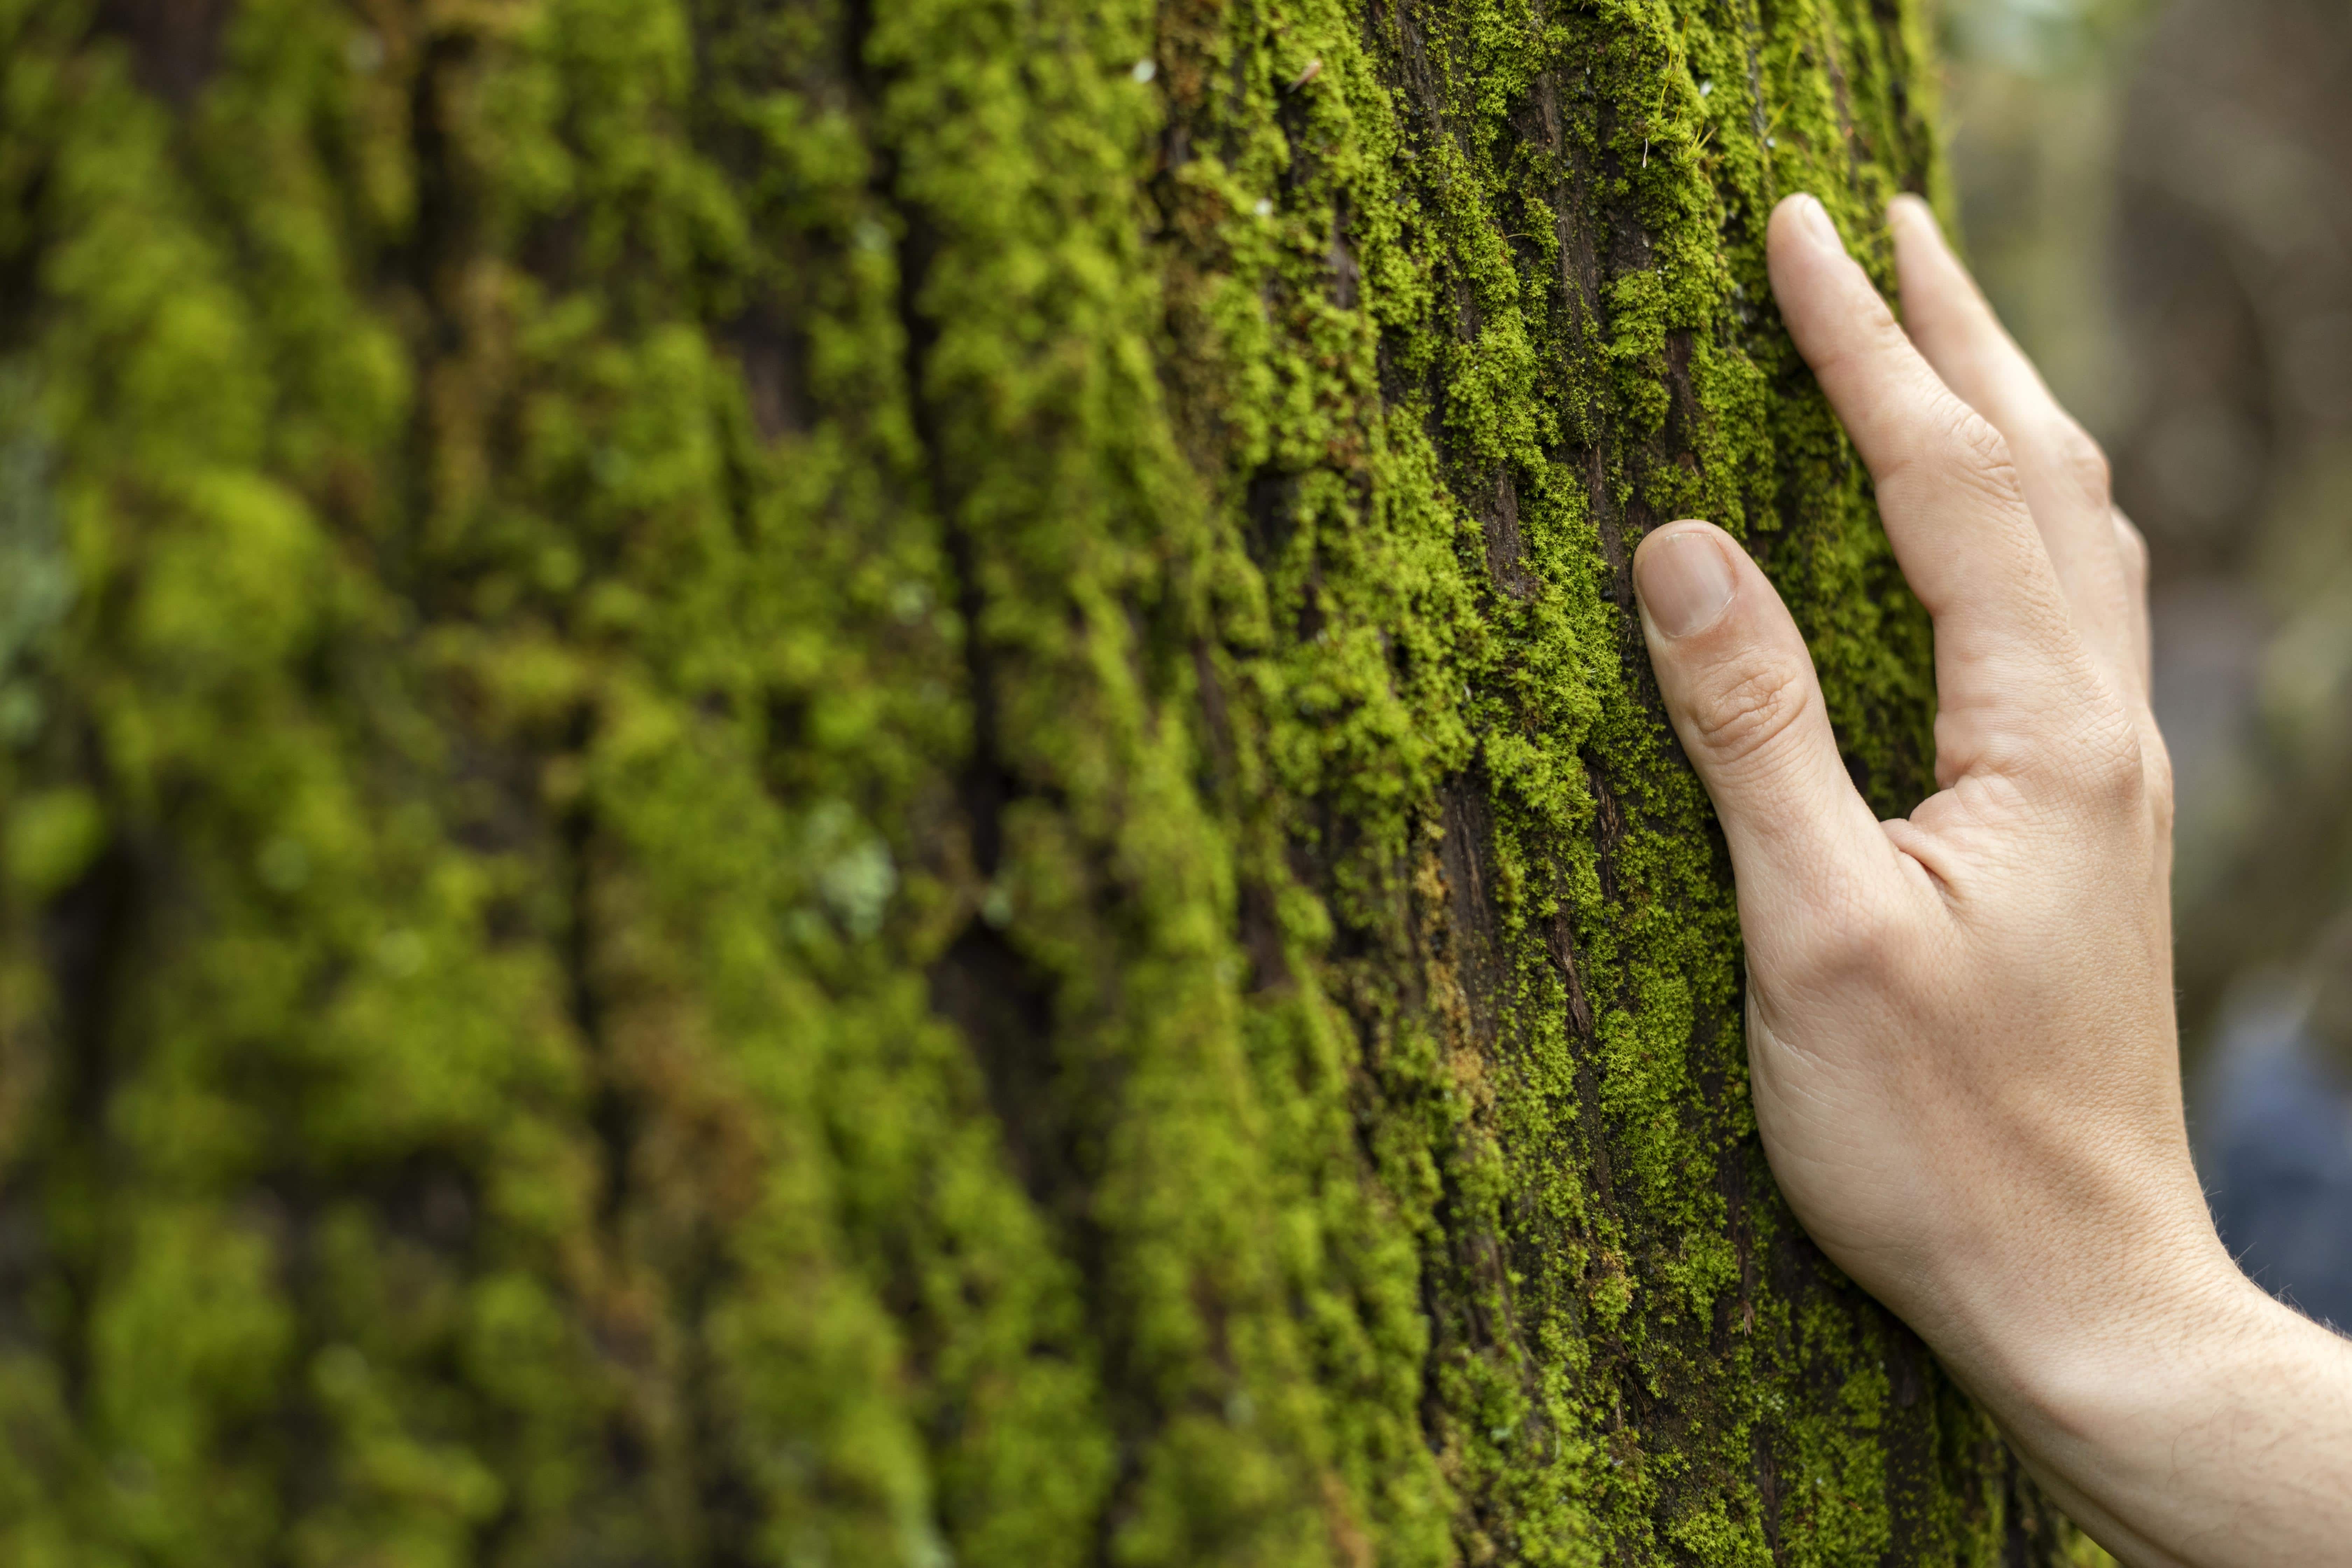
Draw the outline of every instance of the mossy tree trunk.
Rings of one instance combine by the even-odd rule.
[[[1882,546],[1865,480],[1775,321],[1759,245],[1774,198],[1815,190],[1878,266],[1884,199],[1937,181],[1919,0],[0,0],[0,1559],[44,1564],[859,1564],[2020,1563],[2054,1561],[2062,1531],[1923,1347],[1822,1262],[1777,1201],[1746,1100],[1738,936],[1722,843],[1660,717],[1630,606],[1629,546],[1657,521],[1704,514],[1748,541],[1811,636],[1857,778],[1890,811],[1927,787],[1927,631]]]

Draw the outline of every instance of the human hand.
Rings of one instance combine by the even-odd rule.
[[[2187,1149],[2169,979],[2169,766],[2150,711],[2145,548],[2109,502],[2105,461],[2001,330],[1916,198],[1892,210],[1906,323],[1899,326],[1812,197],[1793,197],[1773,215],[1770,274],[1786,323],[1870,470],[1897,563],[1935,622],[1937,792],[1906,818],[1879,823],[1847,778],[1802,638],[1767,579],[1729,536],[1704,522],[1676,522],[1645,538],[1634,560],[1644,628],[1672,723],[1717,805],[1733,860],[1748,953],[1748,1048],[1757,1118],[1777,1180],[1801,1223],[1833,1260],[1912,1324],[2001,1421],[2034,1468],[2110,1548],[2150,1563],[2284,1561],[2201,1542],[2229,1499],[2200,1519],[2161,1479],[2216,1367],[2258,1345],[2313,1349],[2236,1271],[2215,1236]],[[2152,1379],[2181,1404],[2170,1459],[2143,1453]],[[2337,1462],[2352,1461],[2352,1426],[2337,1423]]]

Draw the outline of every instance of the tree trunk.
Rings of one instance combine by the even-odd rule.
[[[1775,1195],[1747,1100],[1738,936],[1723,843],[1657,710],[1626,573],[1644,529],[1701,514],[1748,541],[1811,637],[1856,779],[1889,812],[1929,788],[1928,631],[1883,546],[1865,479],[1774,317],[1759,244],[1775,197],[1812,189],[1883,269],[1882,203],[1938,180],[1921,0],[0,0],[0,1559],[24,1564],[887,1564],[2049,1563],[2067,1534],[1921,1344],[1824,1263]]]

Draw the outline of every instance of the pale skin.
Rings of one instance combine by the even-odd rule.
[[[1706,521],[1677,521],[1645,538],[1634,560],[1644,631],[1673,726],[1717,805],[1732,858],[1748,962],[1748,1049],[1757,1116],[1771,1166],[1798,1218],[1834,1261],[1908,1322],[1994,1415],[2037,1479],[2095,1538],[2127,1564],[2221,1568],[2352,1563],[2352,1344],[2268,1298],[2239,1272],[2216,1236],[2188,1152],[2175,1040],[2168,902],[2171,775],[2150,707],[2145,546],[2109,501],[2106,462],[1996,321],[1922,203],[1905,197],[1890,211],[1904,314],[1899,325],[1814,199],[1782,202],[1769,226],[1769,272],[1785,321],[1873,476],[1888,540],[1935,626],[1937,793],[1904,818],[1879,822],[1848,779],[1804,642],[1772,586],[1736,542]]]

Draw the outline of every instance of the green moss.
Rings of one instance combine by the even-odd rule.
[[[1737,924],[1720,838],[1655,707],[1627,595],[1631,545],[1672,516],[1711,515],[1751,544],[1806,628],[1856,773],[1888,810],[1927,787],[1928,647],[1847,446],[1771,316],[1759,240],[1773,199],[1814,189],[1875,262],[1885,195],[1937,184],[1918,7],[1601,1],[1364,10],[1324,1],[543,1],[452,9],[247,0],[194,55],[69,0],[0,4],[1,278],[0,605],[0,1556],[25,1563],[762,1562],[933,1564],[1982,1563],[2062,1533],[1926,1352],[1826,1267],[1774,1197],[1746,1100]]]

